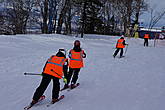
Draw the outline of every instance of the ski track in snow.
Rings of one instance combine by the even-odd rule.
[[[69,92],[64,91],[59,94],[64,94],[65,98],[51,107],[46,107],[46,104],[51,101],[51,89],[52,85],[51,83],[45,92],[46,99],[37,105],[30,109],[33,110],[50,110],[54,109],[59,110],[92,110],[90,109],[99,110],[164,110],[165,106],[164,104],[165,100],[165,76],[164,72],[165,58],[164,59],[165,51],[165,40],[159,40],[155,48],[153,45],[153,40],[149,40],[149,47],[143,47],[143,39],[126,38],[126,42],[129,44],[127,52],[124,58],[120,58],[116,57],[115,60],[112,56],[115,50],[116,41],[119,37],[108,36],[98,35],[86,35],[84,39],[78,38],[70,37],[62,35],[56,35],[52,34],[48,35],[20,35],[10,36],[0,35],[0,48],[1,52],[0,63],[0,71],[1,75],[0,80],[0,97],[2,98],[1,103],[0,110],[23,110],[24,106],[28,105],[30,102],[33,94],[35,90],[38,86],[40,82],[41,78],[40,76],[24,76],[23,73],[28,72],[41,73],[43,68],[46,61],[51,55],[56,53],[59,48],[64,48],[68,51],[72,48],[74,40],[79,39],[83,48],[87,54],[87,58],[84,59],[85,63],[85,67],[81,69],[78,82],[80,82],[80,86]],[[61,80],[61,88],[64,84]]]

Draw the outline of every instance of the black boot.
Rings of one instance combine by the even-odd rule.
[[[29,104],[32,106],[38,102],[39,101],[31,100],[33,101]]]
[[[64,86],[65,90],[67,88],[69,88],[68,84],[65,84]]]
[[[115,58],[115,55],[112,56]]]
[[[66,89],[69,88],[68,84],[65,84],[63,88],[62,87],[61,91]]]
[[[76,84],[71,84],[71,87],[69,88],[74,89],[76,86]]]
[[[51,102],[53,104],[58,101],[58,98],[53,98]]]

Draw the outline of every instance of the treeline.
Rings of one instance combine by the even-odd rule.
[[[29,32],[35,32],[33,33],[39,32],[47,34],[51,33],[64,34],[81,34],[81,37],[83,37],[83,34],[118,34],[122,32],[127,33],[134,24],[137,23],[140,15],[143,12],[147,10],[147,3],[143,0],[1,0],[0,11],[1,11],[0,16],[0,34],[25,34]]]

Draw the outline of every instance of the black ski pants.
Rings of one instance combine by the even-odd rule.
[[[77,80],[78,80],[78,76],[80,71],[80,68],[69,68],[69,71],[66,77],[67,79],[67,84],[69,84],[70,83],[70,79],[71,80],[71,84],[76,84]],[[72,78],[73,79],[71,79],[71,78]]]
[[[117,48],[114,54],[115,57],[118,53],[120,50],[120,57],[124,56],[123,55],[123,48]]]
[[[144,46],[148,46],[148,38],[144,38]]]
[[[50,75],[46,74],[43,73],[42,79],[40,84],[38,88],[36,90],[33,96],[33,100],[38,101],[41,96],[43,95],[51,80],[52,78],[53,82],[52,97],[52,99],[55,98],[57,99],[59,96],[60,86],[59,79]]]

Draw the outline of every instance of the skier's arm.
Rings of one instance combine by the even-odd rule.
[[[67,77],[68,71],[68,59],[67,59],[63,66],[63,69],[64,77]]]
[[[116,48],[117,48],[118,42],[117,40],[116,44]]]
[[[86,58],[86,54],[83,49],[83,53],[82,57],[85,58]]]
[[[71,58],[71,51],[69,51],[68,57]]]
[[[123,45],[129,45],[125,43],[125,39],[123,42]]]

